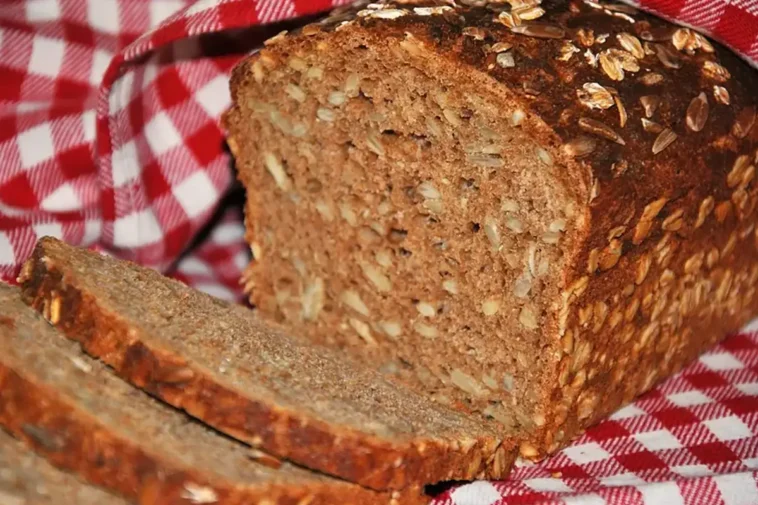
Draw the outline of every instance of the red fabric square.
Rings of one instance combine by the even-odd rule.
[[[0,100],[15,102],[19,101],[21,96],[21,90],[26,74],[22,71],[5,66],[0,65]]]
[[[667,468],[666,463],[659,458],[652,452],[645,450],[642,451],[628,454],[614,456],[614,459],[631,472],[636,472],[653,469]]]
[[[0,202],[9,206],[26,209],[33,209],[39,206],[39,201],[30,183],[26,172],[21,172],[0,186]]]
[[[163,108],[168,109],[189,99],[191,94],[182,81],[175,69],[166,69],[158,78],[156,81],[158,96]]]
[[[730,448],[723,443],[718,441],[689,447],[688,450],[697,457],[697,458],[702,464],[713,465],[726,462],[738,460],[739,459]]]

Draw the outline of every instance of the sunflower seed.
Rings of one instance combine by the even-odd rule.
[[[451,294],[458,294],[458,285],[456,280],[452,279],[446,279],[442,284],[443,289],[447,292]]]
[[[376,288],[379,292],[391,292],[392,286],[390,279],[372,265],[363,262],[360,266],[364,275]]]
[[[304,91],[298,86],[294,84],[288,83],[285,89],[286,93],[297,102],[302,103],[306,100],[306,95]]]
[[[618,109],[619,113],[619,123],[622,128],[626,125],[628,119],[627,112],[619,96],[614,95],[614,101]]]
[[[285,171],[281,161],[273,154],[269,152],[264,152],[264,163],[267,170],[273,178],[280,190],[285,191],[289,191],[292,186],[291,180]]]
[[[649,73],[644,75],[640,78],[640,82],[647,86],[651,86],[659,84],[663,82],[664,78],[662,74],[658,73]]]
[[[650,119],[654,114],[657,108],[660,103],[660,97],[653,95],[646,95],[639,98],[645,112],[645,116]]]
[[[724,105],[730,105],[730,95],[727,89],[721,86],[714,85],[713,90],[713,94],[716,101]]]
[[[580,118],[578,122],[580,128],[584,131],[615,142],[621,145],[625,145],[625,142],[618,133],[617,133],[610,127],[599,121],[589,118]]]
[[[496,55],[496,62],[500,68],[511,68],[515,67],[515,60],[513,55],[511,51],[507,52],[502,52]]]
[[[641,118],[642,126],[645,131],[651,133],[657,134],[663,131],[663,127],[659,124],[655,122],[645,118]]]
[[[514,46],[510,43],[506,42],[497,42],[491,46],[490,51],[495,53],[499,53],[507,51],[513,47]]]
[[[346,305],[355,311],[364,316],[368,317],[370,313],[368,308],[359,295],[356,291],[350,289],[342,292],[340,296],[340,300]]]
[[[436,308],[431,304],[427,302],[423,301],[416,302],[416,309],[421,315],[425,317],[430,318],[434,317],[437,313]]]
[[[524,6],[514,9],[512,12],[516,15],[522,20],[526,20],[529,21],[537,19],[541,17],[545,14],[545,10],[538,6]]]
[[[698,132],[702,130],[708,118],[709,112],[709,104],[705,93],[701,92],[698,96],[692,99],[686,112],[686,125],[693,131]]]
[[[436,338],[439,334],[438,330],[434,327],[426,324],[418,320],[413,326],[414,330],[422,336],[426,338]]]
[[[654,142],[652,149],[653,155],[657,154],[661,152],[674,142],[677,138],[677,134],[670,129],[666,128],[660,133]]]
[[[582,136],[574,139],[563,145],[564,152],[569,156],[576,158],[581,158],[587,156],[593,152],[597,145],[596,141],[592,138],[587,136]]]
[[[560,26],[548,24],[534,23],[533,24],[513,26],[511,29],[514,33],[521,34],[537,38],[560,39],[564,37],[566,32]]]
[[[396,338],[400,335],[402,331],[402,327],[398,322],[392,321],[380,321],[378,324],[383,333],[392,338]]]
[[[521,309],[519,316],[519,321],[526,329],[530,330],[534,330],[538,328],[538,322],[536,317],[533,311],[529,307],[525,307]]]
[[[665,67],[670,68],[676,69],[681,68],[681,61],[678,54],[661,44],[655,44],[654,47],[657,56],[659,60]]]
[[[498,298],[492,298],[485,300],[482,304],[481,308],[482,312],[485,316],[491,316],[497,313],[499,311],[502,301]]]

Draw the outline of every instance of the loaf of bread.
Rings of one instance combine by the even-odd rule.
[[[502,446],[496,429],[390,382],[379,373],[334,352],[292,338],[261,324],[250,309],[225,303],[146,268],[67,245],[54,239],[40,240],[21,277],[25,299],[69,337],[82,343],[86,351],[109,364],[128,381],[225,433],[282,458],[376,489],[400,489],[448,480],[505,477],[518,452],[512,441]]]
[[[19,441],[0,430],[0,504],[9,505],[128,505],[127,501],[81,481],[72,474],[59,470],[27,448]]]
[[[379,505],[421,505],[429,501],[417,491],[376,492],[285,463],[243,444],[219,435],[181,412],[162,404],[117,377],[107,366],[83,353],[77,343],[68,340],[54,329],[38,314],[21,301],[19,290],[0,284],[0,425],[19,438],[56,466],[76,473],[92,483],[112,490],[141,505],[163,505],[213,503],[228,505],[268,504],[275,505],[332,505],[336,503]],[[79,504],[85,502],[61,500],[54,503]],[[57,310],[54,301],[49,310]]]
[[[235,69],[231,83],[233,104],[224,121],[241,180],[247,190],[247,236],[254,258],[242,282],[261,316],[320,343],[340,347],[441,402],[501,423],[522,433],[521,455],[534,458],[559,448],[589,425],[664,379],[756,313],[758,270],[755,219],[758,130],[755,126],[758,77],[744,62],[699,34],[642,13],[629,6],[597,0],[399,1],[361,3],[293,33],[281,34]]]

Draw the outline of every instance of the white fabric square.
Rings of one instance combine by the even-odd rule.
[[[131,182],[139,177],[141,171],[139,163],[136,145],[132,140],[115,150],[112,157],[112,166],[114,187],[119,188]]]
[[[755,469],[758,468],[758,458],[750,458],[746,459],[741,460],[746,467]]]
[[[109,111],[111,115],[113,115],[123,110],[129,103],[133,96],[132,90],[134,79],[134,72],[127,72],[114,82],[111,88],[109,98]]]
[[[574,490],[559,478],[535,478],[531,479],[527,479],[522,482],[536,491],[553,492],[571,492]]]
[[[636,487],[642,495],[644,505],[658,505],[662,504],[669,505],[684,505],[684,500],[678,485],[674,482],[659,482]]]
[[[166,152],[182,143],[182,137],[167,114],[162,111],[158,113],[146,124],[144,132],[148,143],[152,151],[158,156]]]
[[[646,414],[646,412],[633,404],[629,404],[614,413],[609,419],[616,420],[620,420],[635,417],[641,416]]]
[[[647,449],[651,451],[657,451],[671,449],[681,448],[682,445],[675,435],[667,430],[663,429],[659,430],[633,434],[633,437]]]
[[[672,472],[674,472],[685,477],[693,478],[698,477],[708,476],[713,474],[713,472],[707,465],[699,464],[692,464],[690,465],[682,465],[671,467]]]
[[[211,275],[212,271],[208,265],[194,257],[190,256],[181,261],[178,267],[179,271],[188,275]]]
[[[81,116],[83,135],[84,141],[88,143],[94,141],[95,137],[96,127],[96,113],[94,109],[90,109],[83,112]]]
[[[714,476],[713,478],[721,494],[724,505],[755,505],[758,501],[758,491],[754,477],[749,473],[737,473],[735,474],[727,474]]]
[[[119,15],[119,2],[116,0],[88,0],[88,21],[90,26],[95,29],[105,33],[116,34],[120,32]]]
[[[500,500],[501,496],[499,492],[495,489],[493,485],[485,481],[476,481],[462,486],[453,491],[451,495],[454,505],[491,505]]]
[[[598,444],[594,442],[585,444],[572,446],[563,450],[563,453],[573,461],[578,464],[584,464],[592,462],[604,460],[609,458],[610,454],[606,451]]]
[[[53,212],[63,212],[72,211],[80,208],[81,206],[80,200],[73,187],[70,183],[64,183],[43,199],[40,205],[43,210]]]
[[[60,239],[61,239],[63,235],[62,226],[58,223],[50,222],[52,223],[41,223],[33,225],[33,229],[38,240],[39,239],[46,236],[54,237]]]
[[[235,266],[241,271],[246,268],[250,261],[250,256],[245,251],[241,251],[234,256],[233,261]]]
[[[98,219],[90,219],[85,221],[84,235],[81,242],[85,245],[89,245],[97,241],[100,237],[102,229],[102,221]]]
[[[0,231],[0,265],[15,265],[17,262],[12,244],[9,238],[4,232]]]
[[[741,333],[752,333],[758,331],[758,318],[756,318],[752,320],[741,330]],[[758,41],[755,43],[758,44]]]
[[[196,100],[211,117],[216,118],[229,107],[231,100],[229,90],[228,77],[224,75],[219,75],[211,80],[200,89],[195,95]]]
[[[703,422],[708,428],[719,440],[724,441],[738,440],[751,437],[753,434],[740,418],[736,416],[730,416],[717,419],[708,420]]]
[[[54,78],[59,76],[61,67],[63,63],[65,48],[65,43],[61,40],[40,36],[35,36],[33,43],[32,52],[28,68],[30,72]]]
[[[215,244],[222,245],[228,245],[240,242],[244,239],[245,230],[243,224],[235,222],[233,223],[221,223],[214,228],[212,235],[212,239]]]
[[[105,73],[109,64],[113,57],[113,54],[107,51],[100,49],[95,49],[92,54],[92,65],[90,71],[89,82],[94,86],[99,86],[102,82]]]
[[[584,494],[580,495],[572,496],[561,497],[562,502],[566,505],[607,505],[607,501],[600,496],[594,493],[590,494]]]
[[[720,352],[718,353],[710,353],[702,356],[700,360],[705,366],[712,370],[717,371],[739,369],[744,368],[743,362],[741,362],[731,354],[726,352]]]
[[[758,396],[758,383],[752,382],[754,383],[746,383],[736,384],[735,387],[746,395],[751,396]]]
[[[58,0],[28,0],[24,2],[25,10],[25,16],[27,21],[32,23],[53,21],[60,18],[60,8]]]
[[[18,148],[22,167],[27,169],[51,158],[55,155],[54,142],[51,128],[49,123],[43,123],[20,133],[16,138]]]
[[[162,231],[158,222],[151,209],[145,209],[145,210],[134,212],[126,216],[116,219],[114,223],[114,245],[117,247],[138,247],[157,242],[162,238]]]
[[[667,395],[667,399],[678,406],[686,407],[710,403],[714,401],[709,397],[700,391],[692,390],[694,391],[688,391]]]
[[[601,478],[599,479],[602,484],[607,487],[635,486],[644,485],[645,481],[633,473],[629,472],[619,474]]]
[[[154,0],[149,3],[150,26],[153,28],[157,26],[166,19],[183,7],[184,3],[180,0]]]
[[[194,218],[207,211],[216,203],[217,195],[216,189],[206,173],[202,171],[197,171],[172,188],[172,192],[179,203],[190,218]]]
[[[158,74],[159,66],[154,59],[147,62],[137,71],[141,71],[141,89],[144,90],[153,82],[154,82]]]
[[[199,13],[218,6],[218,0],[196,0],[185,12],[185,16],[188,16]]]

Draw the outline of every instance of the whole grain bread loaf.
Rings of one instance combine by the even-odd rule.
[[[93,484],[108,488],[141,505],[219,504],[330,505],[337,503],[380,505],[420,505],[429,501],[417,491],[376,492],[282,462],[207,428],[182,412],[163,404],[118,378],[109,367],[82,352],[80,345],[67,339],[48,324],[44,318],[21,302],[19,289],[0,284],[0,425],[56,466],[76,473]],[[55,503],[81,503],[59,500]]]
[[[362,2],[294,33],[281,34],[235,69],[231,82],[233,104],[224,121],[241,180],[247,189],[247,236],[254,258],[242,282],[261,316],[320,343],[340,347],[441,402],[524,431],[521,454],[533,458],[558,449],[586,427],[677,370],[730,331],[736,330],[758,311],[755,213],[758,130],[755,126],[758,77],[744,62],[699,34],[642,13],[629,6],[597,0],[429,1]]]
[[[331,351],[295,339],[261,324],[250,309],[221,301],[143,267],[70,246],[54,239],[41,239],[22,273],[23,297],[69,337],[82,343],[86,351],[111,365],[125,379],[221,431],[275,455],[374,489],[399,489],[447,480],[470,479],[477,477],[502,478],[508,473],[517,451],[512,438],[502,444],[495,426],[489,426],[388,381],[379,373]]]
[[[0,430],[0,502],[4,505],[60,505],[64,504],[81,505],[128,505],[127,501],[94,486],[84,483],[71,474],[57,469],[43,458],[27,448],[19,441]]]

